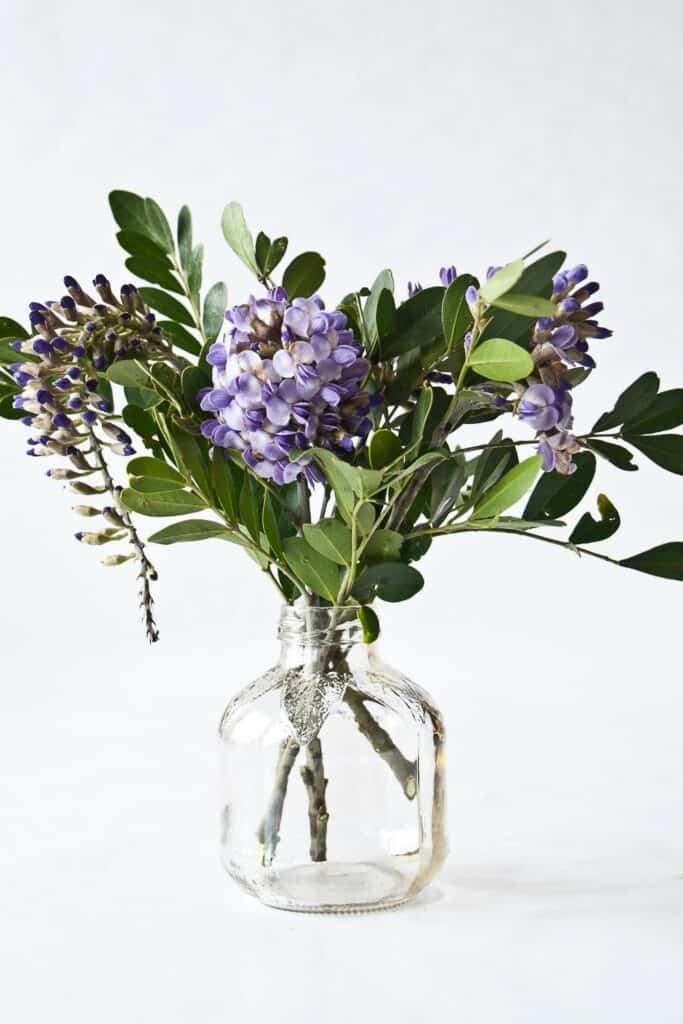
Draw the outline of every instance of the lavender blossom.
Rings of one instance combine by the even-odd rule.
[[[546,431],[554,427],[565,428],[571,426],[572,419],[571,415],[572,401],[570,386],[566,382],[554,388],[544,384],[533,384],[526,389],[519,402],[517,412],[520,419],[539,431]]]
[[[539,445],[537,451],[543,458],[542,468],[544,472],[550,472],[554,470],[563,475],[570,475],[576,470],[576,466],[572,461],[572,455],[582,449],[576,438],[569,430],[559,430],[547,435],[542,433],[539,436]]]
[[[554,470],[567,475],[573,471],[572,455],[581,448],[570,429],[572,424],[571,410],[572,406],[571,389],[567,374],[571,367],[579,366],[589,370],[595,366],[595,360],[588,354],[589,340],[609,338],[613,332],[600,326],[595,318],[604,308],[601,302],[587,302],[600,287],[596,282],[585,283],[589,273],[584,263],[554,275],[552,300],[556,307],[555,315],[539,319],[534,326],[531,353],[535,366],[534,372],[528,380],[528,387],[520,396],[517,408],[518,417],[538,431],[539,444],[538,451],[543,457],[543,467],[546,472]]]
[[[355,439],[364,440],[372,427],[369,411],[383,399],[362,389],[361,385],[370,368],[344,314],[336,310],[327,313],[320,298],[296,298],[290,304],[283,288],[276,288],[263,299],[254,298],[226,312],[227,327],[223,339],[213,344],[207,358],[213,369],[213,386],[200,392],[200,408],[214,415],[202,424],[202,433],[216,445],[239,450],[246,464],[260,477],[285,485],[303,474],[310,484],[322,479],[322,474],[309,455],[290,462],[289,452],[320,446],[342,454],[352,452]]]

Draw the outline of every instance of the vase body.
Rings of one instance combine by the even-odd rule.
[[[446,856],[444,734],[442,718],[427,693],[380,660],[375,650],[364,643],[354,608],[296,608],[284,607],[280,623],[281,655],[278,664],[236,696],[227,706],[219,730],[221,769],[221,856],[228,873],[245,889],[269,906],[300,911],[334,912],[370,910],[397,905],[419,892],[435,874]]]

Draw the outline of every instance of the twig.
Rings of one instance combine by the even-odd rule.
[[[399,782],[406,797],[411,801],[417,793],[417,762],[407,759],[395,744],[389,735],[366,708],[365,701],[372,699],[367,695],[347,687],[343,698],[353,713],[360,732],[371,744],[376,753],[385,761]]]
[[[286,738],[280,745],[273,788],[267,809],[257,831],[257,837],[262,847],[261,860],[263,866],[270,867],[274,859],[276,850],[280,839],[280,828],[285,798],[290,774],[299,752],[300,747],[292,738]]]
[[[312,862],[324,862],[327,858],[327,830],[329,815],[326,803],[326,788],[329,781],[325,778],[321,744],[317,737],[308,743],[306,750],[306,765],[300,768],[300,773],[308,794],[308,809],[310,840],[310,857]]]

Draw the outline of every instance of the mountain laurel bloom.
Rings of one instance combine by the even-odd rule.
[[[601,302],[589,301],[599,289],[599,283],[586,281],[590,272],[583,263],[553,276],[552,299],[557,311],[552,317],[544,317],[536,321],[531,340],[531,353],[535,366],[534,374],[528,379],[528,387],[521,395],[517,407],[517,417],[538,431],[539,443],[538,451],[543,457],[543,467],[546,472],[554,470],[564,474],[570,474],[575,469],[571,456],[581,448],[571,431],[572,385],[566,374],[575,366],[589,371],[597,365],[589,352],[589,339],[607,339],[613,334],[610,330],[599,325],[596,317],[604,308]]]
[[[290,462],[290,452],[320,446],[344,455],[354,450],[354,439],[364,441],[372,427],[371,409],[382,402],[381,395],[364,390],[362,385],[370,366],[342,311],[326,311],[320,297],[296,298],[290,303],[283,288],[274,288],[262,299],[253,298],[227,312],[225,336],[211,346],[207,358],[213,369],[213,386],[200,392],[200,407],[214,415],[202,424],[202,433],[215,445],[239,450],[246,464],[260,477],[285,485],[303,474],[310,484],[322,480],[322,474],[309,455]]]

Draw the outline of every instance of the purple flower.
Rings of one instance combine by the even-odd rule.
[[[414,297],[418,293],[423,290],[423,286],[418,282],[414,282],[408,281],[408,294],[409,298]]]
[[[451,266],[449,267],[443,267],[440,269],[439,276],[440,281],[443,286],[447,287],[455,281],[457,276],[456,266]]]
[[[595,366],[594,360],[588,353],[589,339],[606,339],[612,335],[612,331],[599,325],[596,317],[605,309],[602,302],[587,302],[599,289],[598,282],[586,282],[589,272],[586,264],[579,264],[554,275],[552,300],[557,308],[556,316],[543,318],[536,322],[533,342],[538,346],[547,343],[554,347],[560,357],[591,369]]]
[[[555,427],[568,427],[571,423],[572,396],[568,386],[552,387],[543,383],[530,385],[526,390],[519,401],[517,412],[520,419],[539,431],[545,431]]]
[[[321,446],[343,454],[353,449],[353,439],[363,439],[373,426],[367,414],[377,399],[360,387],[370,368],[344,314],[337,310],[326,312],[319,297],[295,298],[290,304],[282,288],[272,289],[264,300],[255,298],[226,312],[226,334],[210,348],[208,359],[213,368],[213,388],[203,389],[199,396],[200,407],[213,415],[202,424],[202,433],[216,445],[236,449],[256,475],[279,484],[289,483],[302,474],[312,483],[323,478],[310,456],[291,462],[288,452]]]
[[[581,449],[573,433],[565,430],[559,430],[548,435],[544,434],[539,434],[539,443],[537,451],[543,458],[542,468],[544,472],[550,472],[554,470],[563,475],[570,475],[576,470],[576,466],[572,461],[572,455]]]

